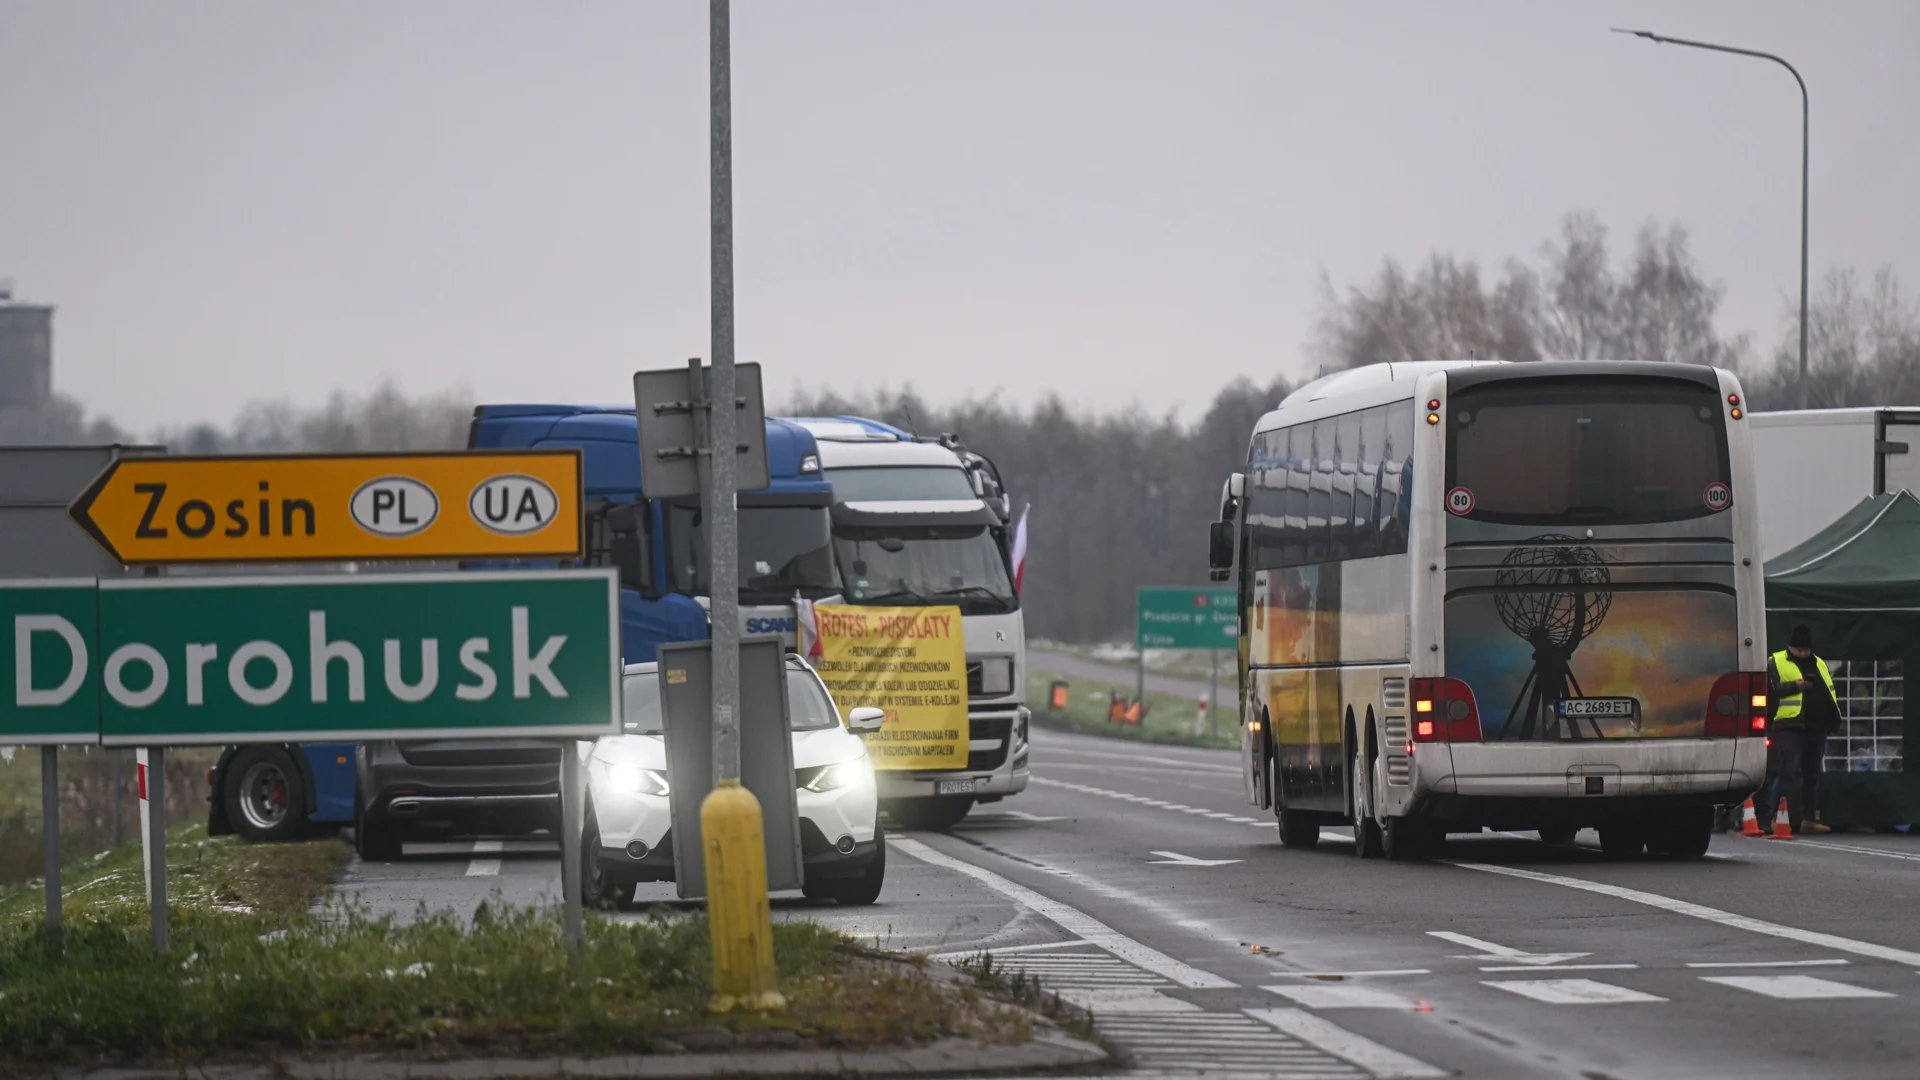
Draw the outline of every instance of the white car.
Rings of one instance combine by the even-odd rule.
[[[858,732],[879,731],[884,713],[878,709],[854,709],[845,726],[822,680],[798,656],[788,655],[786,671],[792,747],[804,863],[804,895],[851,905],[873,904],[880,893],[885,871],[884,837],[878,825],[878,805],[872,764]],[[659,683],[654,662],[625,666],[623,684],[625,734],[598,739],[586,763],[587,798],[582,841],[583,901],[588,904],[631,905],[637,883],[672,881],[675,876]]]

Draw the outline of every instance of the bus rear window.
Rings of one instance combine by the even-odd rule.
[[[1467,388],[1448,402],[1447,484],[1449,509],[1476,520],[1517,524],[1639,524],[1699,517],[1724,509],[1728,469],[1725,429],[1716,390],[1679,380],[1628,378],[1526,379]]]

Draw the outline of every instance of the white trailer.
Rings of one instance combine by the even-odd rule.
[[[1749,415],[1759,509],[1762,559],[1771,559],[1801,543],[1865,499],[1892,490],[1910,490],[1920,495],[1920,409],[1862,407],[1854,408],[1756,413]]]

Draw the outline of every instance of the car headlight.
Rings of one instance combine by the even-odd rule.
[[[607,767],[607,776],[614,789],[637,794],[661,796],[668,795],[670,790],[665,773],[658,770],[643,769],[627,765],[612,765]]]
[[[869,767],[867,759],[862,758],[840,763],[800,770],[800,785],[805,791],[824,792],[852,786],[867,780]]]

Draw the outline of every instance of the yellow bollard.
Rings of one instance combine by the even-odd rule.
[[[762,809],[756,797],[736,780],[722,780],[702,802],[701,813],[710,932],[715,975],[712,1011],[724,1013],[737,1009],[782,1010],[787,1002],[776,988],[766,870]]]

